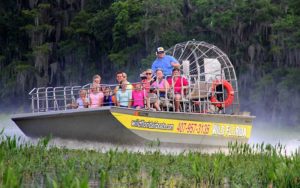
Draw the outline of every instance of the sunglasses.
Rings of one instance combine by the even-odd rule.
[[[152,75],[152,73],[146,73],[146,75]]]

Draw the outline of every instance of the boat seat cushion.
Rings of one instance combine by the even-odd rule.
[[[207,98],[210,92],[210,87],[208,83],[206,82],[197,82],[191,86],[193,87],[193,88],[191,92],[187,97],[187,98],[192,99]]]

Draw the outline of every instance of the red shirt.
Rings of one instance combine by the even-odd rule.
[[[146,80],[143,80],[141,81],[143,85],[143,89],[145,89],[148,94],[150,91],[150,81],[149,81],[145,79]]]
[[[187,86],[188,84],[188,82],[186,78],[179,76],[177,80],[176,81],[175,83],[174,81],[174,77],[172,81],[172,77],[168,78],[168,80],[167,80],[170,86],[170,87],[174,87],[174,93],[178,94],[182,94],[181,93],[182,86]]]

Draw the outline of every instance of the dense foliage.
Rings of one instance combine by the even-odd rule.
[[[4,138],[2,134],[0,145],[0,187],[65,187],[292,187],[300,187],[300,157],[299,153],[295,153],[290,156],[284,155],[284,148],[279,145],[274,147],[262,144],[251,147],[248,145],[239,145],[235,144],[231,145],[228,154],[220,152],[209,154],[194,152],[187,152],[176,155],[164,154],[159,151],[155,151],[142,153],[133,153],[125,151],[112,150],[102,153],[90,150],[77,150],[61,149],[54,147],[47,147],[49,139],[43,139],[36,145],[27,144],[19,145],[16,138],[8,137]]]
[[[4,105],[19,102],[24,104],[29,90],[34,87],[82,84],[89,82],[93,74],[99,73],[105,82],[113,82],[114,72],[120,69],[124,70],[130,75],[129,80],[134,81],[138,72],[148,67],[153,59],[155,47],[161,45],[167,48],[178,42],[194,39],[201,40],[214,44],[227,53],[236,68],[240,86],[240,96],[244,98],[242,109],[250,111],[262,118],[275,122],[279,120],[288,124],[297,124],[300,120],[300,90],[299,86],[300,46],[300,6],[297,0],[258,0],[254,1],[246,0],[121,0],[114,1],[102,0],[74,0],[70,1],[62,0],[35,0],[21,1],[1,0],[0,8],[0,103]]]

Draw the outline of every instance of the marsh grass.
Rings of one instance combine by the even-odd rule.
[[[241,144],[233,143],[229,145],[229,152],[226,154],[219,152],[211,154],[195,152],[186,152],[175,155],[161,153],[159,150],[140,153],[138,152],[119,151],[115,149],[102,153],[91,150],[72,150],[64,148],[51,147],[48,145],[50,138],[43,138],[36,144],[25,143],[20,145],[17,137],[11,137],[1,134],[0,139],[0,187],[82,187],[192,187],[300,187],[300,156],[297,151],[289,156],[286,155],[284,146],[279,144],[275,146],[267,145],[263,143],[251,146],[247,144]]]

